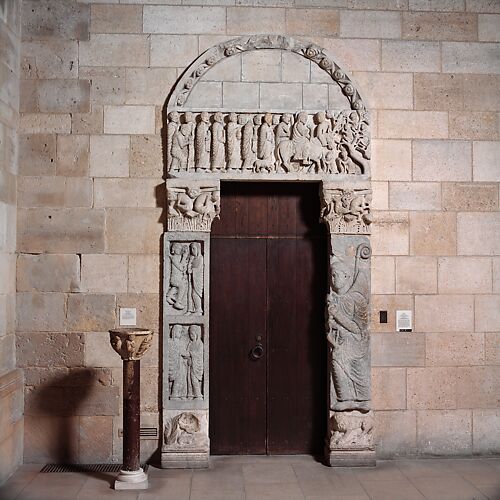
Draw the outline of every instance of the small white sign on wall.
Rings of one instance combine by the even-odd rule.
[[[136,326],[137,321],[136,318],[136,308],[120,308],[120,326]]]
[[[396,330],[399,332],[412,332],[412,310],[396,310]]]

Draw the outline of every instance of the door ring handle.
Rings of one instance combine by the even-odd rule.
[[[257,360],[261,358],[263,356],[264,352],[264,348],[262,344],[258,342],[250,351],[250,358],[253,360]]]

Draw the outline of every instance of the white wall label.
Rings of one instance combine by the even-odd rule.
[[[399,332],[412,332],[412,310],[396,310],[396,330]]]
[[[136,326],[136,308],[120,308],[120,326]]]

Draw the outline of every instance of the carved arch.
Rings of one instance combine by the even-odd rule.
[[[274,49],[292,52],[313,62],[329,75],[333,82],[337,83],[348,100],[352,110],[362,111],[366,109],[361,96],[348,74],[334,61],[326,54],[324,49],[310,42],[297,40],[291,37],[283,35],[270,35],[262,34],[237,38],[215,45],[200,55],[185,71],[178,81],[169,97],[167,107],[168,111],[182,109],[186,102],[191,92],[201,78],[215,65],[229,57],[246,52],[263,49]]]

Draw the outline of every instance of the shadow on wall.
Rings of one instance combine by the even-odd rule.
[[[30,450],[30,456],[25,458],[26,462],[65,464],[90,463],[106,463],[111,461],[113,445],[113,417],[119,413],[119,388],[112,385],[111,371],[106,369],[93,369],[84,368],[69,370],[65,373],[50,378],[35,387],[31,386],[26,387],[25,402],[25,414],[27,419],[26,448]]]

